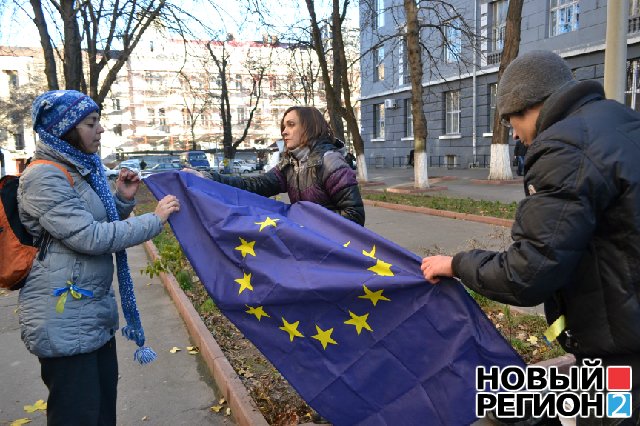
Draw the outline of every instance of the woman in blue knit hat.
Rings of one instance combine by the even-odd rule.
[[[19,298],[19,314],[22,338],[28,350],[40,359],[42,379],[49,390],[47,417],[49,425],[115,425],[118,370],[114,335],[119,326],[117,305],[112,286],[114,268],[112,253],[116,253],[117,273],[123,313],[127,324],[122,330],[123,334],[138,345],[134,358],[143,364],[155,359],[155,353],[144,345],[145,337],[138,313],[125,250],[152,238],[160,233],[170,214],[179,210],[179,203],[175,196],[167,196],[158,203],[155,212],[129,218],[140,181],[136,173],[123,168],[116,182],[116,194],[111,194],[98,153],[103,129],[98,105],[85,94],[70,89],[45,92],[34,101],[32,109],[33,126],[39,136],[34,159],[51,161],[56,164],[36,164],[28,167],[21,177],[18,192],[19,214],[23,224],[39,243],[39,251]]]

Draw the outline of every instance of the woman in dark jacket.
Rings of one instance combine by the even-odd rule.
[[[321,205],[360,225],[364,225],[365,218],[364,207],[354,171],[347,163],[344,156],[344,147],[341,141],[334,138],[330,128],[320,111],[313,107],[295,106],[286,111],[281,122],[281,132],[286,148],[282,158],[276,166],[263,175],[251,177],[224,176],[217,173],[205,174],[213,180],[268,197],[287,192],[291,203],[299,201],[310,201]],[[188,170],[204,177],[204,173]]]

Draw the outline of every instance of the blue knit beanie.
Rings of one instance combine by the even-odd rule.
[[[98,105],[87,95],[74,90],[55,90],[46,92],[36,98],[33,103],[32,108],[32,120],[34,130],[42,130],[58,138],[60,138],[73,128],[79,124],[86,116],[95,111],[99,111]]]

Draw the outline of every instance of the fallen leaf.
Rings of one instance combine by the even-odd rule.
[[[38,410],[40,410],[45,411],[47,407],[47,403],[42,400],[38,400],[32,405],[25,405],[24,407],[24,411],[28,413],[32,413]]]
[[[9,424],[11,425],[9,426],[20,426],[31,422],[31,420],[27,418],[22,418],[20,419],[15,420]]]
[[[223,407],[220,405],[216,405],[211,407],[210,406],[210,410],[214,412],[219,413]]]
[[[148,419],[149,421],[148,416],[145,416],[140,420],[144,421],[148,421]]]
[[[219,399],[218,403],[220,404],[224,404],[226,401],[224,397],[223,397]]]
[[[231,412],[231,409],[228,407],[225,412],[226,417],[227,416],[230,416]]]
[[[169,352],[173,354],[177,353],[178,352],[182,350],[178,347],[176,347],[174,346]]]
[[[187,346],[188,353],[194,355],[199,353],[199,348],[196,346],[189,346],[188,348]]]
[[[536,336],[532,335],[531,334],[527,340],[527,341],[533,345],[537,345],[538,341],[538,338]]]

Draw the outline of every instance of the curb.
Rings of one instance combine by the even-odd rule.
[[[386,208],[394,210],[425,214],[454,219],[464,220],[500,226],[506,227],[510,227],[513,225],[514,221],[510,219],[504,219],[487,216],[483,216],[465,213],[461,213],[444,210],[440,210],[424,207],[418,207],[364,199],[363,201],[365,205],[367,205]]]
[[[233,417],[237,424],[243,426],[255,425],[268,426],[267,422],[259,410],[217,343],[188,298],[179,286],[173,275],[166,273],[160,273],[160,278],[184,321],[190,335],[194,342],[200,349],[200,353],[222,394],[228,402]],[[149,259],[156,260],[159,256],[157,249],[152,241],[146,241],[143,245]]]

